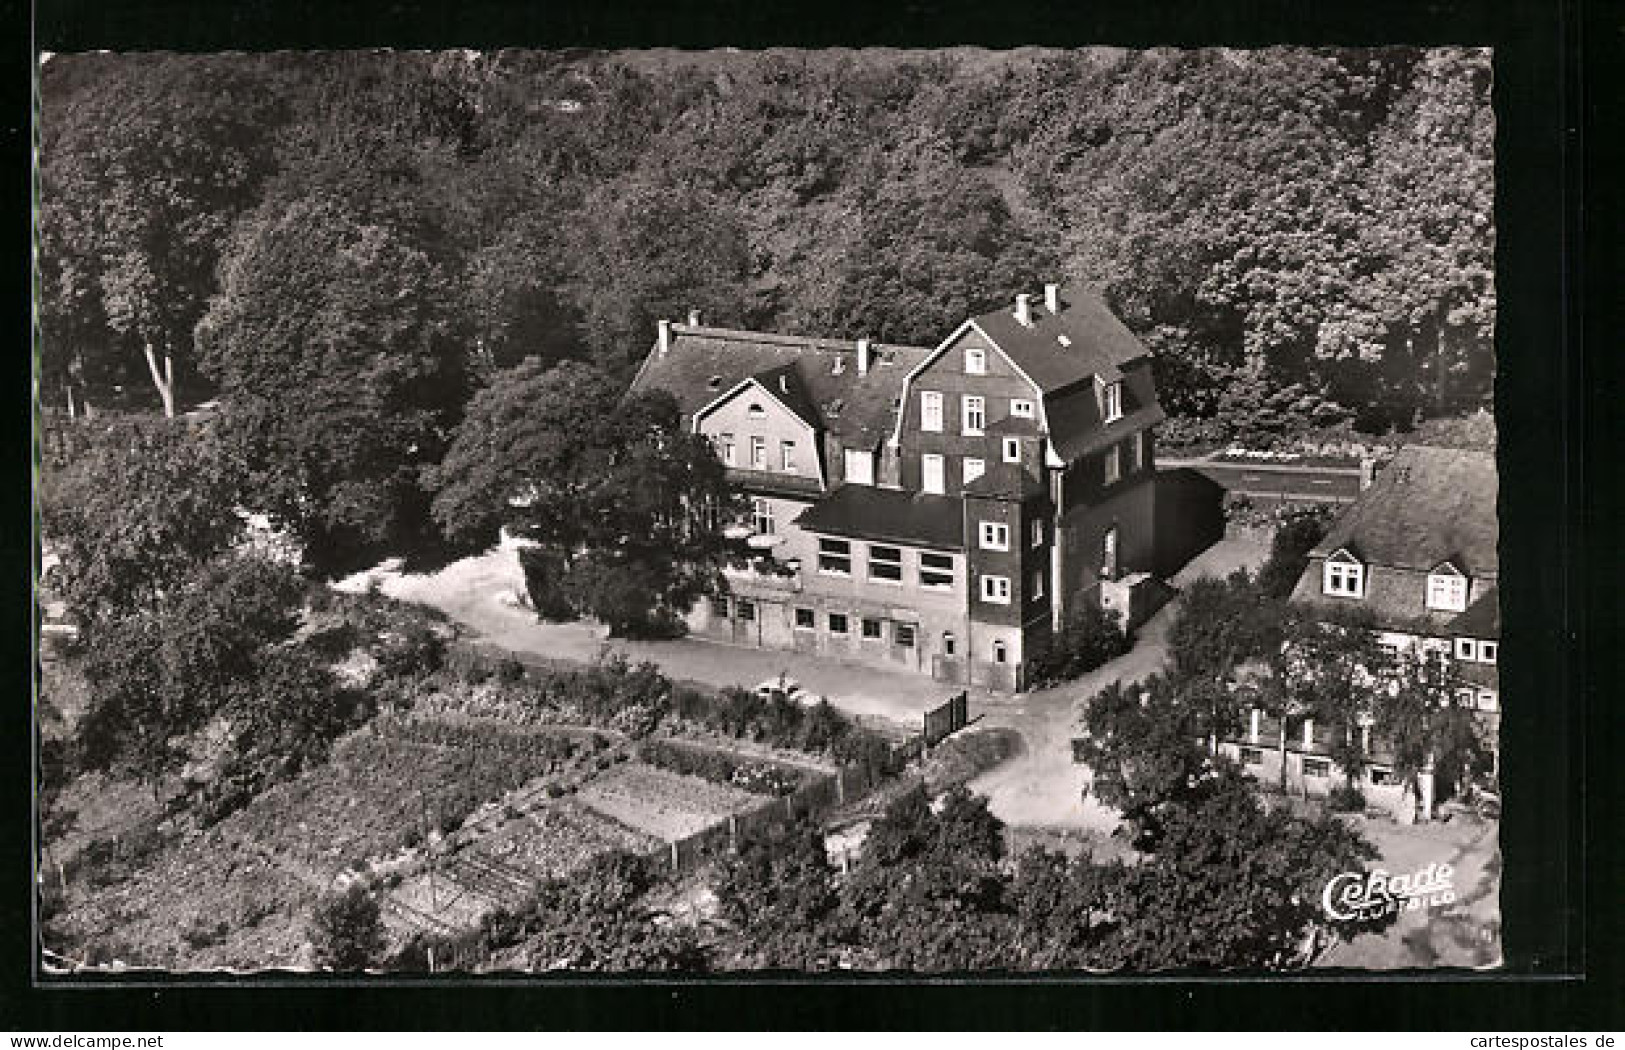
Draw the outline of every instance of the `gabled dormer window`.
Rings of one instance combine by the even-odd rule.
[[[1340,549],[1325,561],[1323,573],[1323,593],[1330,596],[1358,598],[1364,598],[1364,566],[1345,550]]]
[[[1121,382],[1112,382],[1105,385],[1102,392],[1102,416],[1105,423],[1111,423],[1123,417]]]
[[[1431,610],[1460,612],[1465,610],[1468,588],[1468,579],[1450,563],[1444,563],[1434,569],[1427,579],[1426,607]]]
[[[986,351],[978,347],[966,348],[964,360],[966,374],[975,375],[981,375],[986,374]]]

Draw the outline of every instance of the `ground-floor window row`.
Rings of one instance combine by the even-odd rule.
[[[821,624],[825,635],[843,639],[850,638],[855,634],[862,641],[887,642],[900,648],[913,649],[919,642],[920,629],[917,624],[888,618],[834,611],[825,612],[821,620],[817,609],[805,606],[794,606],[792,610],[792,623],[796,631],[818,632]],[[712,600],[713,613],[720,619],[753,624],[759,616],[758,602],[752,599],[738,598],[717,598]],[[996,664],[1010,663],[1010,649],[1005,641],[995,639],[987,646],[987,659]],[[959,656],[959,637],[953,631],[943,631],[939,640],[941,655],[951,658]]]

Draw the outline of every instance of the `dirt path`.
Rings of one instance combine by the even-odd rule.
[[[1089,771],[1072,761],[1070,742],[1083,704],[1112,681],[1137,682],[1162,669],[1168,657],[1166,635],[1177,609],[1177,597],[1140,627],[1132,651],[1087,675],[1058,687],[1008,699],[988,700],[972,708],[984,716],[984,725],[1012,727],[1021,733],[1026,748],[1021,755],[970,782],[972,789],[989,797],[991,811],[1011,826],[1072,829],[1107,835],[1118,825],[1118,813],[1081,794]],[[1239,567],[1255,568],[1267,553],[1253,541],[1234,539],[1221,541],[1193,561],[1171,581],[1177,589],[1202,576],[1223,576]]]
[[[653,660],[671,677],[722,687],[750,687],[783,674],[798,681],[807,693],[826,697],[841,710],[861,718],[886,720],[917,730],[925,710],[941,703],[953,691],[930,677],[832,661],[797,653],[731,645],[705,640],[642,641],[610,640],[604,626],[588,622],[540,624],[531,611],[518,605],[514,596],[524,585],[516,548],[503,546],[429,574],[404,574],[387,564],[338,582],[338,589],[363,592],[374,579],[385,595],[438,608],[483,641],[512,650],[563,660],[591,662],[607,645],[635,660]]]

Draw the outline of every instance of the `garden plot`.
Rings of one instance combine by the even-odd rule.
[[[520,905],[538,882],[574,872],[602,853],[619,850],[645,854],[662,845],[659,839],[633,830],[600,815],[566,797],[485,825],[480,834],[458,851],[439,857],[392,890],[383,912],[390,926],[405,933],[417,929],[438,932],[471,926],[494,907]]]
[[[642,763],[633,762],[617,766],[583,786],[576,796],[584,806],[635,830],[668,842],[679,840],[726,820],[729,816],[761,807],[763,797],[694,777],[665,771]]]

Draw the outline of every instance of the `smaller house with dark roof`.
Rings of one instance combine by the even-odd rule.
[[[1125,595],[1137,580],[1189,557],[1211,540],[1185,526],[1179,552],[1158,541],[1153,429],[1162,419],[1146,350],[1094,293],[1052,286],[965,321],[934,348],[776,335],[661,321],[656,342],[632,386],[672,393],[694,431],[709,438],[733,480],[751,496],[751,520],[734,528],[756,553],[749,568],[728,572],[730,594],[701,604],[689,617],[694,633],[748,644],[824,654],[930,673],[943,681],[1006,690],[1025,688],[1028,665],[1070,609],[1085,601],[1138,609]]]
[[[1402,448],[1313,550],[1291,598],[1297,604],[1318,608],[1359,607],[1372,613],[1384,644],[1393,648],[1415,647],[1448,660],[1461,699],[1476,710],[1493,739],[1498,726],[1500,706],[1498,672],[1499,644],[1497,477],[1493,455],[1484,452],[1409,445]]]

